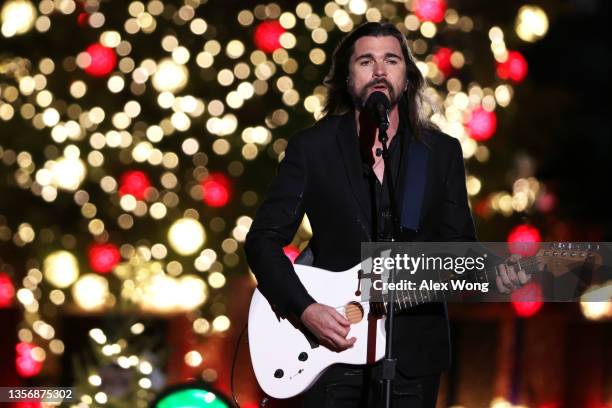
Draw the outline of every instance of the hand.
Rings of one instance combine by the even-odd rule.
[[[521,268],[519,271],[516,262],[522,258],[519,254],[513,254],[503,263],[497,265],[496,282],[497,288],[500,293],[508,294],[521,287],[532,278]]]
[[[353,346],[356,340],[355,336],[347,340],[346,338],[350,329],[350,322],[333,308],[329,306],[317,303],[313,303],[307,307],[301,315],[301,319],[304,324],[319,340],[323,345],[334,351],[342,351]]]

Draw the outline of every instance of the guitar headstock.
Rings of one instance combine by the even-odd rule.
[[[557,277],[579,268],[587,268],[587,270],[594,271],[597,267],[601,266],[602,260],[599,250],[599,245],[591,243],[572,243],[563,242],[559,243],[553,243],[551,247],[539,250],[536,256],[538,264]]]

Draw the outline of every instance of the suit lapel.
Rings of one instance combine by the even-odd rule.
[[[344,166],[353,194],[361,210],[363,215],[369,226],[371,226],[371,206],[368,189],[363,177],[364,171],[362,162],[360,157],[359,142],[357,138],[354,115],[354,111],[348,111],[342,118],[336,135]]]
[[[398,184],[402,191],[400,201],[402,204],[399,209],[402,227],[416,232],[419,228],[425,198],[429,169],[429,149],[423,141],[413,139],[411,132],[407,129],[405,136],[406,142],[403,151],[403,157]]]

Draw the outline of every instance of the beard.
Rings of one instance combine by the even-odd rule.
[[[367,83],[364,87],[359,90],[355,90],[353,81],[349,79],[348,86],[348,91],[352,98],[354,105],[360,110],[365,108],[366,101],[369,96],[368,91],[376,85],[385,85],[389,94],[390,108],[394,108],[400,101],[402,94],[397,92],[393,85],[383,78],[381,79],[373,80]]]

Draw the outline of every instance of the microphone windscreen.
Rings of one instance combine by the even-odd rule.
[[[386,109],[384,110],[389,110],[390,106],[390,101],[384,93],[380,91],[376,91],[371,94],[368,98],[365,105],[368,110],[377,109],[377,107],[382,105]]]

